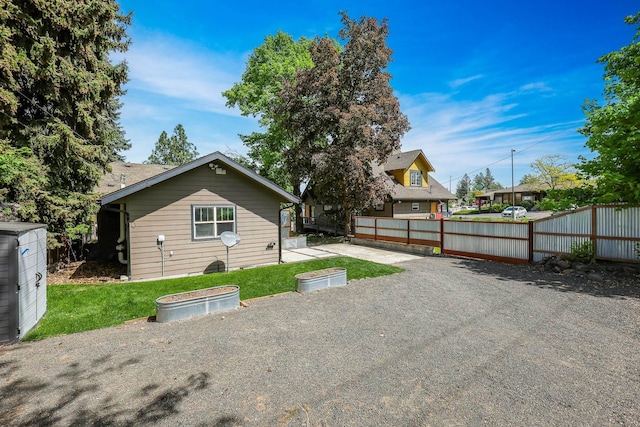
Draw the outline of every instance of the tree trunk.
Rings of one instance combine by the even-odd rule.
[[[344,210],[345,214],[344,235],[346,237],[347,237],[352,234],[351,233],[351,209],[345,207]]]
[[[295,211],[295,225],[296,233],[300,234],[304,231],[303,224],[302,203],[296,204],[294,209]],[[292,179],[292,181],[298,181],[296,182],[292,182],[293,186],[293,194],[299,198],[301,197],[301,185],[298,180]]]

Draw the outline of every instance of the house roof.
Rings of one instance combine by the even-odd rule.
[[[215,162],[222,163],[270,190],[280,195],[286,201],[299,204],[301,200],[267,179],[250,170],[218,152],[214,152],[185,164],[176,166],[129,164],[131,166],[117,165],[118,170],[129,170],[130,176],[125,171],[125,187],[113,191],[114,186],[108,185],[117,181],[116,188],[120,186],[120,175],[116,175],[115,169],[111,174],[107,174],[100,184],[97,191],[106,187],[112,191],[104,194],[99,202],[103,206],[147,188],[204,165]]]
[[[456,199],[456,196],[454,195],[434,178],[430,175],[427,175],[428,179],[428,187],[418,187],[404,186],[392,177],[385,174],[386,175],[385,179],[391,190],[390,194],[393,200],[451,200]]]
[[[538,188],[534,188],[526,184],[518,185],[513,187],[513,191],[511,187],[508,188],[498,189],[480,194],[475,197],[487,198],[487,197],[493,200],[496,194],[505,194],[514,192],[517,193],[539,193],[546,190]]]
[[[390,191],[390,195],[393,200],[417,201],[418,200],[452,200],[457,198],[453,194],[427,172],[428,186],[424,187],[410,186],[405,186],[396,180],[392,175],[386,172],[397,169],[391,169],[385,164],[378,166],[372,165],[372,173],[381,175]],[[423,154],[421,150],[414,150],[410,156],[402,156],[404,161],[409,158],[413,159],[409,162],[406,168],[410,167],[419,154]],[[395,153],[398,154],[405,154],[403,153]]]
[[[409,168],[415,161],[418,157],[422,157],[422,158],[427,165],[429,169],[429,171],[434,172],[435,170],[421,150],[417,149],[418,150],[414,150],[406,152],[396,152],[391,154],[388,158],[384,165],[384,171],[405,170]]]
[[[113,162],[109,164],[112,172],[105,172],[94,192],[102,195],[114,192],[124,187],[129,186],[167,171],[176,167],[175,165],[144,164],[124,162]]]

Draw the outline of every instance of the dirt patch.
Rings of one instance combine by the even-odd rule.
[[[66,284],[91,284],[117,282],[121,281],[120,277],[127,274],[126,266],[118,263],[109,263],[101,261],[92,260],[90,261],[81,261],[55,265],[54,271],[50,270],[47,274],[47,285]]]
[[[236,290],[237,288],[233,286],[225,286],[223,287],[218,287],[199,290],[187,292],[179,294],[170,295],[160,298],[157,302],[163,303],[167,303],[179,301],[188,300],[209,296],[219,295],[221,294],[230,293]]]

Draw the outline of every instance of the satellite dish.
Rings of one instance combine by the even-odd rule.
[[[221,233],[220,237],[222,242],[226,247],[227,253],[227,260],[226,271],[229,272],[229,248],[234,246],[240,243],[241,239],[239,235],[235,233],[228,231],[224,231],[226,232]]]
[[[239,235],[235,233],[228,231],[224,231],[220,236],[221,240],[224,245],[228,247],[232,247],[239,243],[240,243],[241,239]]]

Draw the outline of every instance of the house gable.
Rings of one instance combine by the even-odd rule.
[[[203,238],[197,236],[194,215],[200,208],[231,209],[233,230],[242,237],[242,242],[231,250],[231,267],[236,268],[278,262],[279,257],[277,245],[279,231],[279,211],[282,202],[299,202],[298,198],[220,154],[215,153],[188,164],[180,166],[103,196],[101,215],[112,218],[104,230],[100,231],[100,240],[112,238],[110,249],[116,248],[117,217],[126,218],[129,273],[132,280],[222,271],[226,268],[226,249],[219,237],[219,233]],[[164,260],[159,250],[158,239],[160,235],[164,236],[163,248]],[[225,218],[215,219],[216,224]]]
[[[205,165],[210,169],[212,173],[219,174],[226,173],[227,168],[230,168],[252,180],[254,185],[258,185],[264,187],[264,189],[274,192],[280,196],[283,202],[300,203],[300,199],[286,191],[272,182],[232,160],[219,152],[215,152],[186,164],[181,165],[113,192],[103,196],[100,202],[103,206],[107,204],[113,203],[119,199],[149,187],[153,186],[182,174],[191,170]]]
[[[406,153],[395,153],[390,156],[384,167],[385,171],[391,175],[401,185],[405,187],[411,187],[411,179],[412,171],[420,171],[422,176],[422,181],[420,187],[428,187],[428,173],[436,171],[421,150],[414,150]]]

